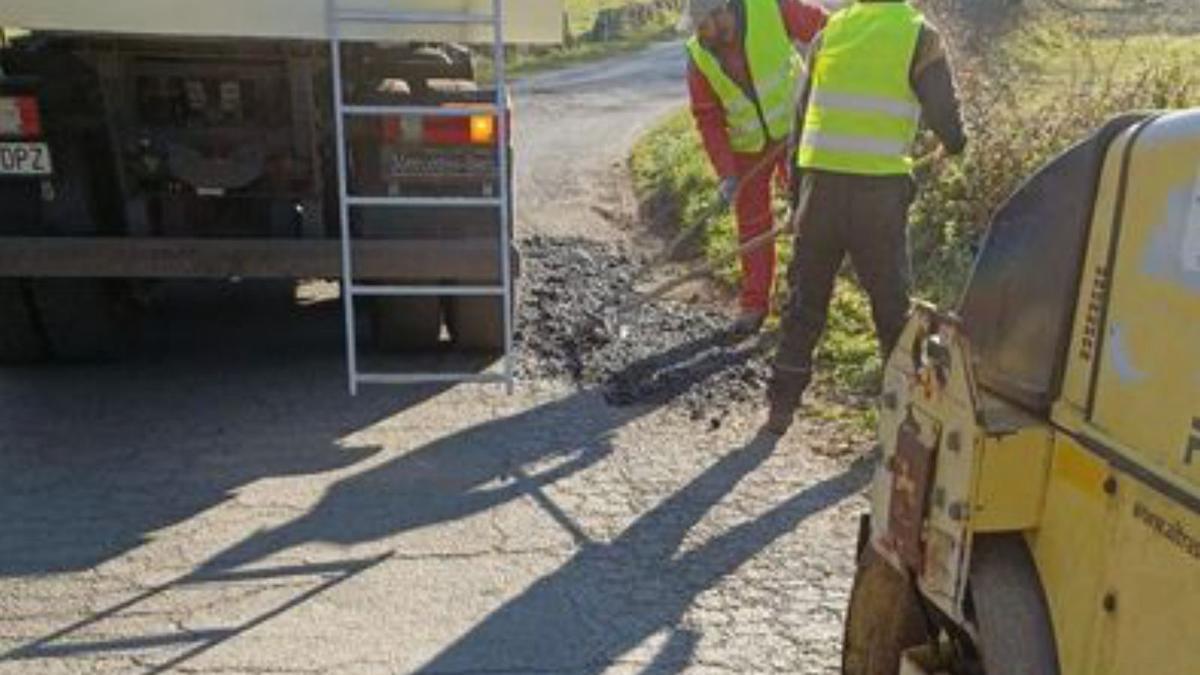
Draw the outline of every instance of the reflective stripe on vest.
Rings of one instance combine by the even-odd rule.
[[[884,97],[830,92],[826,90],[813,92],[812,104],[822,108],[834,108],[854,112],[877,113],[905,119],[918,118],[920,114],[920,106],[915,102],[901,101]]]
[[[811,138],[807,140],[811,145],[834,152],[880,155],[899,155],[907,151],[909,145],[902,141],[851,135],[829,133],[817,131],[811,133]]]
[[[795,115],[793,109],[798,78],[803,70],[802,60],[793,47],[776,0],[745,0],[746,29],[744,46],[757,104],[724,71],[717,58],[693,36],[687,43],[687,49],[692,60],[713,88],[724,109],[731,148],[740,153],[760,152],[768,142],[786,139],[793,129]]]
[[[909,173],[912,167],[911,148],[918,129],[920,106],[910,83],[910,68],[920,35],[923,16],[906,2],[888,3],[858,3],[832,16],[824,32],[812,75],[812,85],[797,161],[799,167],[860,175],[888,175]]]

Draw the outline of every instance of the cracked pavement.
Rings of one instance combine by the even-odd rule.
[[[669,406],[608,407],[600,393],[546,380],[521,382],[512,397],[488,387],[373,389],[353,400],[345,395],[337,304],[280,302],[289,288],[247,284],[204,293],[187,288],[163,310],[145,353],[119,364],[0,372],[0,674],[43,673],[833,673],[838,671],[842,614],[853,568],[853,551],[869,470],[864,439],[818,419],[803,419],[781,442],[754,435],[762,412],[749,406],[714,430]],[[665,45],[631,57],[531,79],[515,88],[524,121],[522,185],[537,183],[520,215],[519,232],[622,238],[597,210],[555,201],[552,195],[587,183],[606,209],[622,208],[616,161],[642,126],[683,99],[679,45]],[[604,139],[602,151],[587,154],[581,127]],[[552,139],[575,138],[566,150]],[[566,218],[580,208],[584,223]]]

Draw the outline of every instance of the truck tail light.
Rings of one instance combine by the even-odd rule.
[[[491,115],[475,115],[469,118],[470,128],[470,139],[472,144],[490,145],[495,142],[496,134],[495,118]]]
[[[12,136],[26,138],[34,138],[42,135],[41,119],[36,99],[31,96],[21,96],[17,97],[0,97],[0,136]]]
[[[470,118],[464,117],[441,117],[432,116],[422,118],[424,144],[435,145],[467,145],[471,143],[472,134]]]
[[[494,144],[498,142],[497,115],[477,115],[470,118],[472,142],[478,144]],[[512,120],[511,111],[506,111],[504,117],[507,142],[512,143]]]
[[[437,117],[433,116],[422,118],[423,132],[422,139],[424,143],[434,145],[494,145],[497,141],[497,120],[494,114],[478,114],[464,117]]]
[[[495,145],[498,139],[497,118],[491,114],[477,114],[466,116],[429,116],[413,115],[382,117],[379,123],[379,133],[383,143],[388,144],[402,143],[408,145],[447,146],[480,146]],[[506,115],[506,120],[512,119]]]

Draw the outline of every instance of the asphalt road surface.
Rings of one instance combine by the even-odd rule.
[[[633,211],[632,197],[620,171],[635,140],[664,115],[685,103],[686,89],[684,81],[685,53],[681,43],[665,43],[650,48],[634,57],[608,60],[529,78],[514,86],[518,193],[521,206],[517,234],[619,239],[627,234],[612,225]]]
[[[824,673],[835,673],[862,491],[870,476],[860,440],[825,422],[805,419],[779,443],[754,435],[762,412],[751,405],[714,430],[665,405],[610,408],[599,393],[554,380],[523,381],[511,397],[493,387],[372,389],[352,400],[345,393],[337,304],[296,300],[286,285],[234,285],[214,290],[183,287],[160,310],[142,353],[116,364],[0,371],[0,673]],[[619,166],[637,132],[684,99],[679,45],[665,45],[633,56],[530,79],[518,87],[519,233],[622,240],[629,205]]]

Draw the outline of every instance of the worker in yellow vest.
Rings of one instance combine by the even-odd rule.
[[[791,294],[768,393],[770,410],[765,429],[781,435],[791,424],[811,377],[813,351],[824,329],[835,278],[847,254],[870,300],[878,340],[885,360],[900,336],[909,306],[910,265],[907,244],[907,212],[915,193],[912,150],[922,119],[951,155],[962,151],[966,143],[953,78],[937,32],[907,0],[859,0],[831,16],[826,27],[813,44],[809,64],[810,78],[797,106],[797,134],[793,141],[794,164],[797,168],[794,195],[795,256],[788,271]]]
[[[686,43],[689,56],[688,81],[692,112],[711,163],[720,180],[720,198],[735,209],[739,237],[743,242],[772,229],[771,180],[777,170],[788,168],[784,145],[793,130],[795,98],[803,71],[803,60],[796,48],[797,43],[809,44],[826,21],[825,10],[798,0],[690,0],[689,12],[696,34]],[[744,336],[758,331],[768,313],[775,265],[775,250],[772,242],[743,255],[740,311],[732,332]]]

